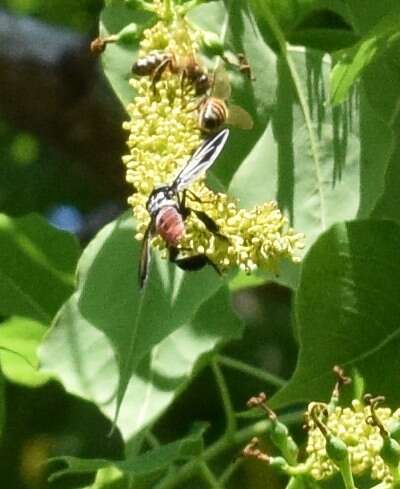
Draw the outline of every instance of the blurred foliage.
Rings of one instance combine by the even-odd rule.
[[[2,120],[0,115],[0,144],[2,149],[0,155],[0,210],[12,216],[23,215],[33,211],[43,214],[49,214],[53,208],[61,203],[74,205],[83,212],[87,212],[95,207],[105,197],[86,183],[90,180],[83,168],[78,172],[75,165],[53,148],[30,133],[18,131]],[[75,171],[70,170],[74,167]]]
[[[54,24],[71,28],[84,33],[94,29],[98,14],[103,5],[103,0],[52,0],[48,1],[44,0],[2,0],[2,6],[19,15],[28,15],[39,19],[50,24]]]

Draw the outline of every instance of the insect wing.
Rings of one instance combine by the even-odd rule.
[[[216,68],[214,74],[214,78],[213,82],[212,95],[218,98],[225,100],[229,99],[231,95],[231,88],[229,76],[227,72],[221,64]]]
[[[199,148],[195,152],[184,167],[177,176],[171,186],[172,189],[177,192],[184,190],[213,164],[221,152],[229,135],[229,129],[223,129],[209,138],[207,138]]]
[[[146,283],[148,277],[149,269],[151,261],[151,250],[150,243],[152,236],[152,229],[153,225],[151,222],[146,231],[143,239],[141,252],[139,266],[139,285],[140,289],[143,289]]]
[[[236,105],[229,105],[228,114],[227,118],[226,123],[234,126],[238,128],[248,130],[252,129],[254,124],[252,118],[248,112],[242,108]]]

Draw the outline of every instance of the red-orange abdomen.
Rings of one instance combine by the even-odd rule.
[[[155,224],[157,231],[160,235],[168,244],[172,246],[176,246],[183,235],[185,230],[182,216],[176,208],[172,206],[168,206],[161,208],[156,217]]]

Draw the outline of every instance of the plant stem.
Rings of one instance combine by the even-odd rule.
[[[351,469],[349,454],[347,456],[343,463],[339,466],[343,481],[346,489],[356,489],[355,486],[353,476]]]
[[[223,486],[224,485],[228,482],[230,478],[244,460],[243,458],[236,458],[233,462],[228,465],[228,466],[221,475],[219,479],[219,483]]]
[[[225,414],[226,422],[226,434],[229,436],[233,434],[236,430],[236,421],[234,408],[231,399],[227,385],[224,377],[220,367],[218,364],[216,357],[214,357],[211,362],[211,366],[219,389],[222,401]]]
[[[241,372],[259,379],[266,383],[271,384],[277,387],[282,387],[286,384],[285,380],[277,376],[241,361],[222,355],[217,355],[216,359],[219,364],[235,369]]]
[[[253,437],[261,435],[267,431],[271,424],[270,420],[262,420],[235,432],[232,436],[224,435],[211,445],[204,451],[201,459],[194,458],[178,469],[176,473],[169,477],[167,477],[156,486],[156,489],[173,489],[191,477],[194,473],[198,471],[200,463],[208,461],[215,458],[227,450],[241,444],[243,444]],[[303,411],[286,414],[280,417],[281,422],[290,424],[300,420],[303,415]]]
[[[156,448],[160,447],[160,443],[156,436],[150,431],[147,431],[145,435],[146,440],[151,447],[152,448]]]
[[[221,486],[214,474],[205,462],[202,462],[199,467],[201,475],[202,475],[204,479],[209,485],[212,489],[223,489],[222,484]]]

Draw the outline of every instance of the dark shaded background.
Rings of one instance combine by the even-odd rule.
[[[14,217],[36,211],[43,214],[53,223],[77,233],[83,244],[102,226],[125,208],[129,190],[124,183],[123,169],[120,158],[124,150],[124,133],[120,127],[125,114],[103,78],[97,60],[88,52],[89,40],[96,36],[98,18],[102,5],[102,0],[0,0],[0,211]],[[52,382],[38,389],[30,389],[8,383],[7,388],[7,420],[0,447],[0,487],[6,489],[40,489],[48,487],[42,463],[47,457],[61,454],[88,457],[121,458],[124,452],[118,434],[109,439],[109,422],[91,405],[65,393],[60,385]],[[290,328],[290,292],[273,285],[235,294],[235,305],[248,326],[243,341],[229,346],[226,352],[284,377],[289,377],[295,365],[296,349]],[[206,369],[157,425],[157,433],[161,440],[169,441],[183,434],[195,420],[209,420],[213,426],[208,436],[212,438],[222,429],[223,415],[217,391],[210,382],[211,373]],[[230,371],[227,378],[237,410],[244,410],[246,399],[260,390],[259,383]],[[248,462],[240,469],[231,487],[265,487],[265,479],[259,465]],[[84,487],[85,481],[70,480],[68,487]],[[64,481],[50,487],[67,487]]]

